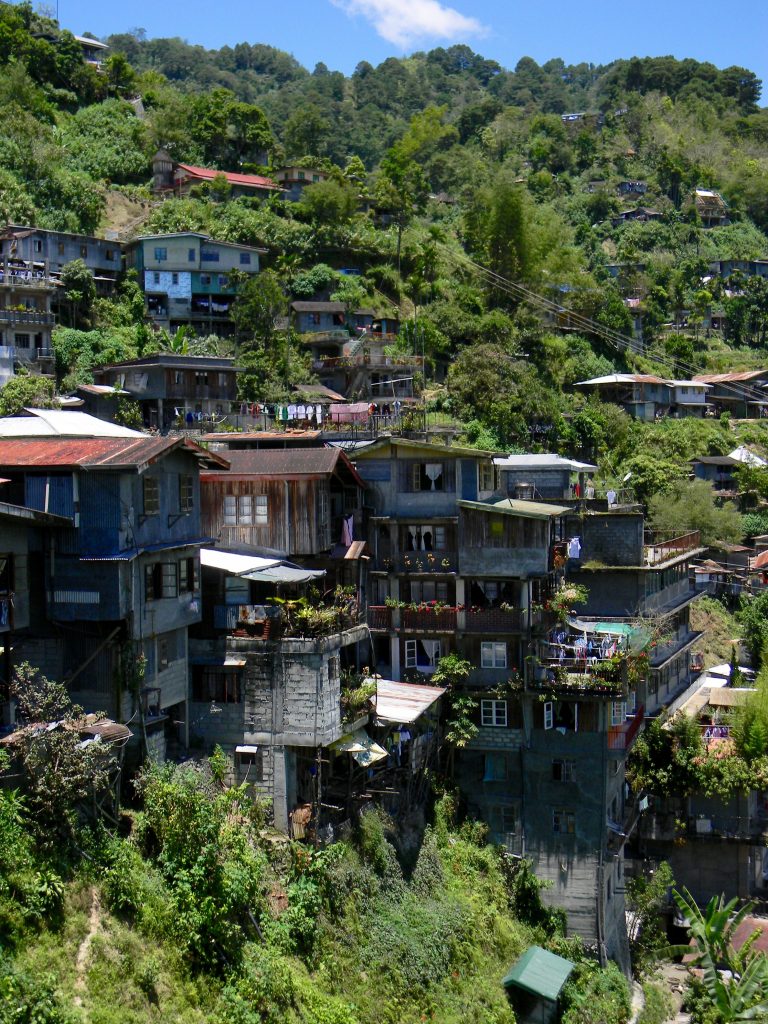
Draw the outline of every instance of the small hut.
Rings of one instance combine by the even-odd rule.
[[[560,1011],[559,1000],[561,991],[575,966],[572,962],[535,945],[523,954],[503,980],[503,984],[513,1004],[518,1021],[522,1024],[554,1024],[559,1018]]]

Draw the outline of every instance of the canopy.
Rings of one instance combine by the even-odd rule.
[[[346,752],[352,755],[356,762],[362,766],[366,767],[379,761],[387,756],[387,751],[370,738],[363,729],[358,729],[331,744],[330,749],[340,752]]]
[[[283,560],[253,555],[247,555],[215,549],[203,548],[201,552],[201,565],[212,568],[253,581],[271,583],[296,583],[305,582],[325,575],[324,570],[316,570],[306,569]]]
[[[385,680],[377,680],[376,701],[376,719],[379,724],[412,724],[422,715],[445,693],[445,689],[435,686],[428,686]]]
[[[242,578],[259,582],[279,583],[301,583],[324,576],[326,571],[306,569],[286,563],[279,563],[275,565],[241,574]]]

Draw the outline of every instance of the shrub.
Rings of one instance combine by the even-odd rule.
[[[668,992],[659,985],[652,982],[645,982],[642,986],[645,1003],[638,1019],[638,1024],[664,1024],[672,1015],[674,1008],[673,1000]]]

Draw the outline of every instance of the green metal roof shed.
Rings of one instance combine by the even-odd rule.
[[[523,954],[504,979],[503,984],[505,988],[516,987],[535,996],[555,1002],[558,998],[560,992],[575,966],[572,962],[540,947],[533,945]]]

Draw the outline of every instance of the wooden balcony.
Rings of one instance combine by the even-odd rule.
[[[644,721],[645,710],[644,706],[640,706],[632,719],[621,725],[610,727],[608,733],[608,750],[628,751]]]
[[[520,609],[503,610],[498,608],[467,608],[462,614],[463,622],[459,624],[469,633],[498,634],[510,632],[519,632],[527,628],[527,613]]]
[[[408,551],[398,555],[396,561],[398,572],[414,574],[427,574],[457,573],[458,559],[456,551]]]
[[[434,632],[455,632],[457,623],[457,612],[456,608],[424,609],[415,609],[403,608],[401,612],[401,621],[403,630],[433,633]]]
[[[392,627],[392,608],[388,606],[368,606],[368,622],[369,628],[373,631],[389,631]]]

